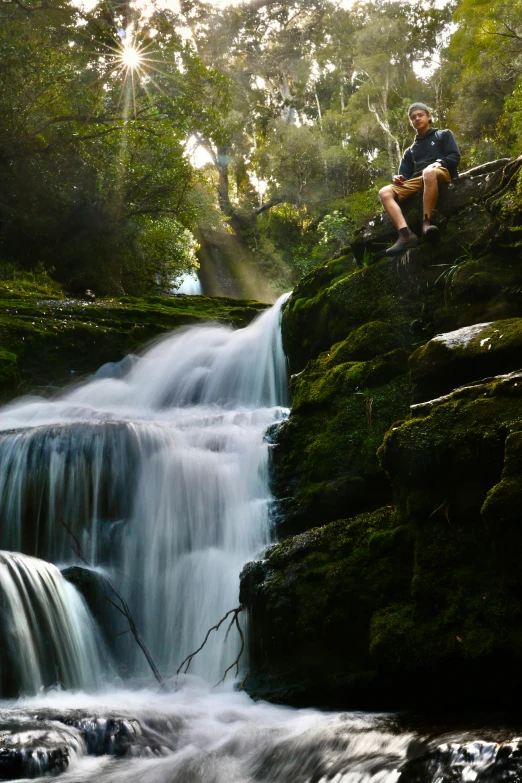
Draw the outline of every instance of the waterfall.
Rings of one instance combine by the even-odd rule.
[[[103,650],[97,631],[83,600],[72,585],[65,581],[55,566],[32,557],[10,552],[0,551],[0,592],[2,652],[0,656],[0,674],[1,690],[4,695],[15,695],[21,690],[27,693],[35,693],[43,687],[58,683],[67,688],[94,689],[101,681],[101,661]]]
[[[244,563],[256,557],[270,539],[267,428],[287,415],[286,368],[279,327],[283,299],[240,332],[218,325],[181,330],[155,343],[142,356],[105,366],[98,376],[49,400],[26,397],[0,409],[0,546],[13,551],[0,552],[0,693],[5,697],[23,696],[0,704],[0,779],[45,779],[59,774],[64,783],[188,783],[412,783],[494,781],[521,777],[522,742],[501,729],[487,730],[483,738],[440,727],[413,729],[404,717],[292,709],[254,701],[228,683],[216,689],[212,687],[238,653],[238,637],[222,628],[196,658],[188,675],[160,690],[152,680],[131,634],[120,636],[119,663],[135,676],[131,685],[107,678],[107,654],[83,600],[52,563],[74,562],[77,542],[93,567],[89,580],[106,571],[128,601],[139,629],[164,677],[173,673],[183,658],[200,645],[208,629],[238,603],[238,575]],[[128,628],[108,601],[100,578],[103,627],[114,637]]]
[[[128,374],[109,371],[51,400],[24,398],[2,409],[0,419],[0,517],[4,522],[0,536],[0,546],[61,563],[74,560],[69,528],[73,531],[90,563],[107,569],[129,601],[136,621],[157,663],[165,674],[172,674],[184,657],[199,646],[209,628],[238,603],[238,577],[243,564],[256,555],[269,540],[268,507],[270,497],[267,478],[268,446],[263,437],[268,425],[286,415],[287,391],[285,359],[279,334],[283,298],[242,331],[215,325],[182,329],[155,343],[138,359],[128,363]],[[194,671],[215,682],[234,658],[238,640],[232,632],[225,642],[225,630],[194,660]],[[124,639],[126,662],[141,674],[143,662],[133,639]]]

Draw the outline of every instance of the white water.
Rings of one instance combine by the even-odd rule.
[[[181,283],[178,288],[174,289],[172,293],[190,295],[202,295],[202,286],[197,274],[186,273],[182,278]]]
[[[65,525],[74,531],[89,562],[105,566],[128,600],[139,628],[160,670],[171,675],[186,655],[199,646],[209,628],[238,603],[238,576],[243,565],[257,555],[269,540],[267,463],[268,446],[262,437],[268,425],[285,415],[286,369],[279,328],[282,299],[247,328],[239,331],[220,326],[196,327],[177,332],[153,346],[133,365],[125,378],[96,378],[50,401],[35,398],[18,401],[2,410],[0,421],[0,517],[5,521],[0,536],[0,546],[33,554],[58,563],[73,561],[71,539]],[[217,681],[238,650],[238,634],[232,632],[225,643],[226,625],[194,661],[193,670],[212,681]],[[137,675],[149,672],[140,651],[130,637],[125,638],[127,662]]]
[[[398,733],[391,716],[374,716],[357,713],[322,713],[315,710],[299,710],[262,703],[254,704],[246,694],[212,690],[193,679],[176,694],[163,695],[150,691],[110,692],[96,696],[56,694],[30,699],[16,705],[5,704],[2,711],[5,723],[20,723],[27,716],[38,715],[43,724],[58,727],[57,718],[78,727],[77,735],[69,739],[72,749],[70,769],[59,777],[63,783],[220,783],[395,783],[413,737],[409,732]],[[95,733],[94,754],[107,727],[108,719],[116,723],[124,721],[131,745],[123,759],[108,755],[84,756],[81,751],[86,723],[91,739]],[[64,738],[52,736],[39,747],[50,748],[65,744]],[[118,755],[118,735],[113,728],[112,753]]]
[[[4,693],[14,686],[30,693],[57,683],[68,688],[95,688],[100,686],[102,674],[104,651],[98,632],[82,598],[73,586],[66,581],[55,566],[37,559],[16,553],[0,551],[0,592],[2,651],[0,658],[0,679]]]

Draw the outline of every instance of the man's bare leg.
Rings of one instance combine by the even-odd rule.
[[[408,226],[401,209],[399,205],[395,199],[395,195],[391,187],[392,186],[384,186],[379,192],[379,196],[386,214],[388,215],[395,226],[399,230]]]
[[[423,201],[423,217],[431,219],[432,212],[437,203],[439,190],[438,185],[437,169],[428,168],[423,171],[424,188]]]
[[[424,188],[423,201],[423,210],[422,237],[429,243],[434,244],[439,241],[440,235],[438,227],[431,223],[432,210],[436,207],[439,192],[438,181],[438,173],[439,169],[431,166],[423,171]]]
[[[396,243],[385,251],[390,256],[403,255],[409,248],[418,244],[418,238],[409,228],[399,205],[395,199],[395,195],[391,186],[385,186],[378,192],[385,211],[399,232],[399,237]]]

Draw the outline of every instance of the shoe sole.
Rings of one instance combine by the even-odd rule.
[[[410,249],[419,245],[419,239],[416,240],[412,240],[406,247],[401,248],[397,250],[393,250],[392,248],[386,250],[386,254],[392,257],[404,254],[406,252]]]
[[[437,243],[440,239],[440,234],[439,229],[435,226],[431,226],[423,233],[423,239],[427,242],[431,244]]]

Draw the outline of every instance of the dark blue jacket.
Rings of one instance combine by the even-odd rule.
[[[416,136],[413,145],[406,150],[401,161],[399,172],[407,180],[420,175],[424,168],[437,161],[448,170],[452,178],[458,176],[457,168],[460,161],[460,152],[454,134],[449,130],[439,130],[435,128],[429,128],[423,136]]]

